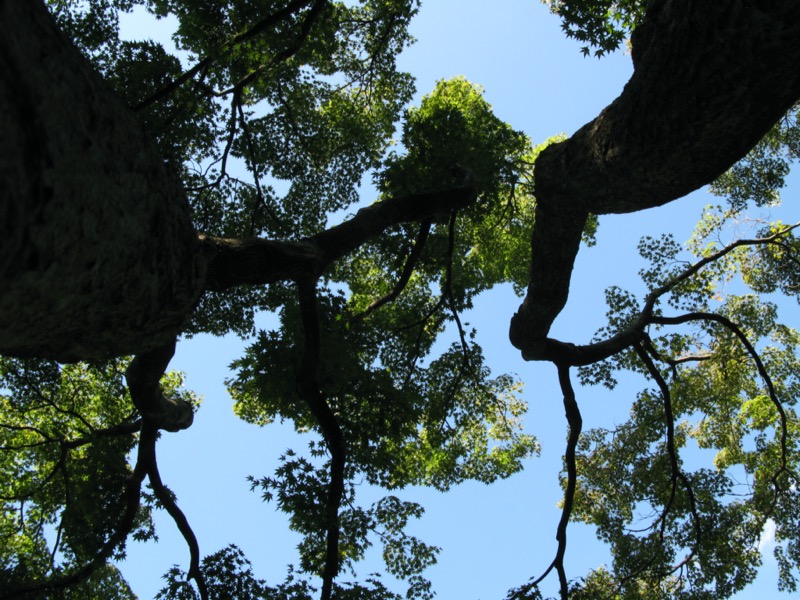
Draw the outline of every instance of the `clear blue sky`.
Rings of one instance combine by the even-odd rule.
[[[427,572],[440,598],[466,600],[502,599],[508,589],[538,575],[553,559],[561,493],[558,479],[567,428],[553,366],[525,363],[507,341],[508,321],[520,302],[509,288],[496,289],[480,298],[466,320],[475,326],[489,365],[495,373],[514,372],[527,384],[524,396],[530,406],[525,428],[542,442],[541,457],[531,460],[523,473],[490,487],[468,483],[445,495],[427,490],[405,490],[402,497],[422,503],[428,509],[422,520],[412,525],[412,532],[442,549],[438,564]],[[630,57],[622,53],[602,59],[582,58],[578,43],[565,39],[558,20],[537,0],[511,0],[489,3],[484,0],[426,0],[411,29],[419,41],[401,57],[401,67],[417,77],[418,97],[430,91],[437,80],[461,74],[483,87],[498,116],[529,135],[536,144],[560,132],[570,134],[592,118],[619,94],[631,73]],[[296,562],[296,538],[287,530],[285,517],[250,491],[244,477],[271,475],[278,455],[289,447],[304,448],[307,443],[279,424],[260,429],[237,421],[222,380],[229,376],[228,365],[242,354],[245,343],[234,337],[218,338],[202,337],[180,343],[171,367],[187,373],[186,385],[205,397],[192,429],[176,434],[165,434],[157,447],[163,480],[176,494],[199,539],[203,556],[234,542],[251,558],[258,576],[274,582],[284,579],[286,563]],[[641,293],[636,274],[641,265],[635,247],[640,237],[672,231],[678,240],[686,240],[704,205],[715,200],[703,190],[655,211],[601,219],[597,247],[582,249],[575,268],[569,304],[556,323],[551,335],[567,341],[586,342],[604,322],[603,290],[614,283]],[[159,545],[130,543],[127,560],[119,565],[140,598],[152,598],[161,586],[160,576],[173,564],[188,565],[188,550],[173,524],[163,515],[158,520]],[[641,381],[624,382],[613,394],[593,388],[577,390],[586,429],[623,421]],[[568,536],[567,576],[576,578],[610,559],[589,528],[571,524]],[[754,588],[738,596],[743,599],[777,595],[774,562],[767,555],[763,574]],[[132,18],[125,29],[131,37],[168,36],[168,23],[153,24]],[[382,569],[379,555],[365,565],[360,574]],[[545,591],[554,593],[558,584],[553,576]],[[267,328],[271,318],[266,314],[261,321]]]

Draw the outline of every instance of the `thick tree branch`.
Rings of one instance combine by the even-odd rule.
[[[238,285],[271,283],[288,280],[298,281],[309,277],[317,278],[335,261],[356,249],[391,226],[406,222],[425,221],[434,217],[448,214],[453,210],[469,206],[477,197],[474,180],[471,173],[461,168],[457,173],[460,179],[457,185],[446,190],[422,192],[381,201],[359,210],[356,215],[343,223],[298,242],[257,239],[242,240],[201,236],[201,241],[205,244],[211,255],[206,290],[221,291]]]
[[[174,353],[176,340],[173,339],[170,343],[149,352],[138,355],[132,360],[126,371],[125,375],[134,405],[144,418],[163,430],[174,432],[188,428],[193,423],[193,408],[191,404],[179,398],[169,398],[164,395],[160,385],[160,381]]]
[[[800,97],[800,4],[794,0],[707,2],[687,0],[655,0],[649,4],[645,20],[633,34],[634,74],[619,97],[567,141],[545,148],[535,164],[537,215],[532,242],[531,276],[527,297],[512,320],[510,336],[513,344],[531,361],[540,357],[544,339],[567,298],[569,279],[586,215],[631,212],[663,205],[712,181],[745,155]]]

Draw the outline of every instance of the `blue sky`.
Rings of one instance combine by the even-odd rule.
[[[426,513],[411,532],[442,548],[438,564],[427,572],[440,598],[470,600],[502,599],[508,589],[537,575],[553,560],[561,490],[557,482],[567,430],[554,366],[524,362],[507,340],[508,321],[520,302],[508,286],[485,293],[465,320],[475,326],[488,363],[495,373],[514,372],[526,383],[524,397],[530,405],[525,427],[543,444],[541,456],[530,461],[522,474],[494,485],[466,484],[445,495],[427,490],[405,490],[402,496],[424,504]],[[482,86],[497,115],[538,143],[558,133],[570,134],[592,118],[619,94],[632,71],[630,57],[621,52],[600,60],[582,57],[579,44],[564,37],[558,20],[537,0],[507,0],[490,4],[483,0],[426,0],[411,29],[418,41],[401,57],[400,66],[417,77],[418,97],[430,91],[437,80],[461,75]],[[163,480],[176,494],[199,539],[204,556],[236,542],[253,562],[257,576],[276,582],[284,578],[286,563],[297,562],[295,537],[287,530],[285,517],[248,490],[246,475],[271,475],[277,456],[289,447],[304,448],[307,442],[279,423],[260,429],[237,421],[223,383],[230,363],[242,354],[245,343],[234,337],[202,337],[180,343],[171,367],[187,373],[186,385],[205,397],[192,429],[176,434],[165,433],[157,448]],[[605,321],[604,289],[613,283],[643,294],[636,274],[641,265],[635,248],[640,236],[673,232],[678,240],[687,239],[705,204],[718,201],[702,190],[665,207],[639,214],[601,218],[596,247],[582,249],[575,267],[569,303],[553,328],[552,335],[565,341],[586,342]],[[169,518],[158,518],[159,544],[129,543],[128,559],[119,565],[140,598],[152,598],[162,584],[160,577],[173,564],[188,565],[188,550]],[[586,428],[623,421],[641,381],[625,381],[612,393],[594,388],[577,390]],[[610,559],[589,528],[571,524],[568,536],[567,575],[574,578]],[[777,594],[774,564],[767,556],[763,575],[752,589],[739,595],[740,600]],[[169,24],[128,19],[125,30],[132,38],[168,35]],[[379,556],[367,563],[361,574],[382,569]],[[545,590],[554,593],[558,584],[553,576]],[[268,328],[271,316],[263,315],[260,323]],[[364,201],[372,200],[371,191],[365,190]]]

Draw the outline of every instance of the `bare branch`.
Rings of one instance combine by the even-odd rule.
[[[195,581],[202,600],[209,600],[209,595],[207,585],[200,567],[200,554],[198,541],[185,515],[179,507],[172,494],[162,482],[158,468],[154,444],[148,456],[148,463],[147,474],[155,496],[172,518],[190,549],[190,566],[188,572],[188,578]]]

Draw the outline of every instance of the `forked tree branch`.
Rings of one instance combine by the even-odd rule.
[[[452,188],[436,191],[426,191],[381,201],[359,210],[355,216],[340,224],[300,241],[278,241],[256,238],[245,240],[199,236],[209,255],[209,264],[206,291],[222,291],[238,285],[255,285],[319,277],[332,263],[358,248],[393,225],[408,222],[425,221],[471,205],[478,197],[472,172],[456,167],[454,171],[459,180]]]

